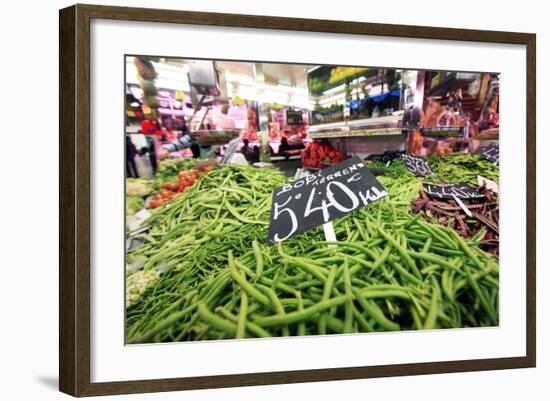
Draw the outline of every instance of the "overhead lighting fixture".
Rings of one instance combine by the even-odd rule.
[[[139,107],[140,104],[138,102],[134,101],[135,102],[130,103],[130,106],[135,107]]]

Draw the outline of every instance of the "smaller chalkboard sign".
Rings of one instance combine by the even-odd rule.
[[[286,121],[287,125],[303,125],[303,115],[301,111],[299,110],[292,110],[288,109],[290,110],[286,110]]]
[[[464,183],[435,184],[423,183],[423,185],[426,192],[429,196],[441,199],[452,199],[456,198],[464,200],[475,199],[481,199],[485,196],[479,192],[475,188],[468,184]]]
[[[496,164],[499,164],[499,145],[493,143],[482,149],[481,148],[480,154],[482,158]]]
[[[355,156],[342,162],[296,180],[274,190],[273,194],[268,239],[270,245],[287,239],[343,216],[369,204],[379,200],[388,195],[384,188],[360,158]]]
[[[402,158],[405,165],[409,171],[418,176],[424,176],[432,174],[432,170],[427,161],[421,158],[410,156],[403,153]]]

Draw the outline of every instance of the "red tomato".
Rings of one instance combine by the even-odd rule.
[[[149,207],[153,209],[154,209],[162,205],[162,200],[156,200],[154,199],[149,202]]]
[[[176,191],[177,189],[178,184],[171,182],[167,182],[162,185],[163,190],[164,189],[165,189],[169,191]]]

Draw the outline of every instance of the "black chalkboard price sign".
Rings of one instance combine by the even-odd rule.
[[[288,125],[303,125],[303,116],[302,111],[298,110],[286,110],[286,120]]]
[[[499,145],[497,144],[490,144],[490,145],[482,149],[481,149],[480,153],[481,157],[493,163],[499,164]]]
[[[465,183],[434,184],[423,183],[423,185],[426,192],[429,196],[441,199],[454,199],[454,197],[463,200],[472,200],[470,199],[479,200],[485,197],[480,193],[473,187]]]
[[[421,158],[410,156],[403,153],[402,159],[407,169],[414,174],[418,176],[424,176],[432,174],[432,170],[427,161]]]
[[[326,223],[376,201],[388,195],[384,188],[370,171],[359,157],[353,157],[335,165],[331,166],[312,174],[287,184],[274,190],[273,194],[268,239],[270,245],[282,241]]]

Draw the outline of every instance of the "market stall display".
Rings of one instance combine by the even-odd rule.
[[[447,200],[433,199],[428,196],[423,190],[420,195],[414,202],[412,210],[416,213],[421,213],[425,216],[426,220],[436,222],[441,225],[447,226],[452,228],[464,238],[475,238],[479,243],[481,248],[490,253],[498,256],[499,218],[499,209],[497,195],[489,190],[484,190],[483,194],[485,198],[483,201],[472,202],[465,205],[470,212],[469,216],[464,210],[456,201],[451,199]]]
[[[153,178],[127,179],[126,342],[130,344],[203,340],[495,326],[499,324],[499,247],[498,146],[481,144],[478,134],[483,103],[491,107],[491,130],[498,127],[498,91],[488,99],[474,91],[476,79],[498,88],[498,76],[384,68],[329,66],[293,66],[265,63],[171,60],[168,67],[159,58],[154,65],[160,71],[170,68],[179,74],[192,64],[208,71],[211,77],[221,75],[207,86],[218,93],[196,93],[199,74],[187,83],[191,94],[185,94],[182,88],[154,89],[169,99],[177,91],[179,104],[172,112],[181,110],[185,149],[161,153]],[[145,98],[134,90],[129,102],[153,103],[153,88],[140,81]],[[161,132],[166,120],[140,122],[160,131],[159,141],[169,148]],[[130,64],[144,69],[140,59]],[[350,173],[348,164],[361,171]],[[160,75],[151,80],[166,83]],[[193,145],[209,152],[190,150]]]
[[[319,169],[334,164],[336,164],[346,159],[348,156],[341,151],[335,149],[328,143],[321,143],[314,141],[309,144],[301,154],[302,166]]]
[[[498,261],[481,249],[478,238],[464,239],[451,228],[428,222],[411,211],[411,202],[420,195],[421,179],[413,176],[378,177],[389,193],[388,198],[335,221],[337,242],[328,247],[321,230],[315,229],[270,248],[257,240],[266,237],[270,206],[270,191],[287,180],[276,171],[221,165],[164,208],[154,213],[146,223],[151,228],[143,237],[145,244],[128,252],[128,260],[142,259],[143,271],[159,271],[148,279],[134,280],[150,285],[145,289],[141,287],[139,300],[128,306],[127,340],[131,343],[271,336],[479,326],[498,324]],[[132,290],[127,297],[135,299],[136,290]]]

